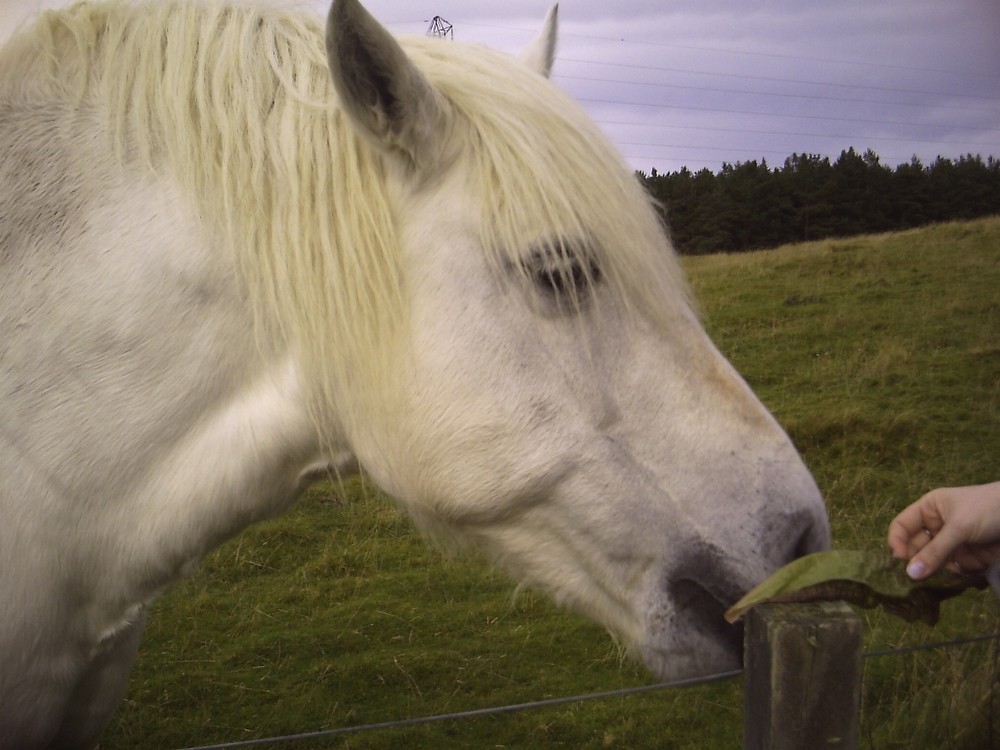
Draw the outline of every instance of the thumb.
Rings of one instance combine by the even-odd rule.
[[[960,534],[946,526],[920,550],[916,553],[907,565],[906,572],[913,580],[920,580],[929,576],[941,568],[954,550],[961,542]]]

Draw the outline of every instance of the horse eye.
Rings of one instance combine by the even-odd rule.
[[[590,288],[601,280],[600,267],[589,257],[583,257],[578,253],[554,250],[547,252],[532,252],[522,263],[523,269],[536,288],[547,296],[555,298],[568,297],[578,302],[586,296]]]

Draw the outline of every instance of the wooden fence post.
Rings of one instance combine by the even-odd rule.
[[[816,750],[828,748],[854,750],[858,748],[862,642],[861,619],[843,602],[759,605],[748,613],[745,632],[744,727],[744,750]]]

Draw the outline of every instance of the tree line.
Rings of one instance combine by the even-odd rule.
[[[639,177],[663,208],[677,251],[683,254],[744,251],[778,246],[786,243],[866,233],[900,230],[942,221],[969,219],[1000,212],[1000,159],[968,155],[953,161],[942,157],[925,166],[917,157],[892,169],[885,166],[871,149],[860,155],[853,148],[842,152],[836,162],[819,155],[795,154],[785,160],[783,167],[771,168],[765,160],[722,165],[721,172],[682,170],[664,174],[638,172]]]

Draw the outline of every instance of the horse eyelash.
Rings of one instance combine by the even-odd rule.
[[[556,244],[530,253],[521,263],[522,272],[530,279],[534,287],[546,295],[557,300],[568,296],[576,306],[588,296],[587,292],[600,281],[602,276],[600,268],[589,252],[574,251],[561,244]]]

